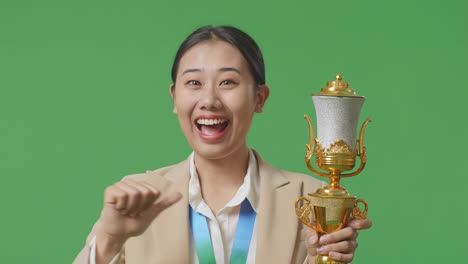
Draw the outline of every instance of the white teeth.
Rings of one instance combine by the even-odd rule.
[[[220,124],[226,122],[226,120],[224,119],[198,119],[197,122],[197,124],[204,125],[213,125]]]

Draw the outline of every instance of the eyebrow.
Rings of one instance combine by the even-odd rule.
[[[192,69],[188,69],[186,70],[181,74],[183,75],[187,73],[194,72],[201,72],[201,69],[197,69],[196,68]]]
[[[241,74],[240,70],[236,68],[232,67],[222,67],[224,68],[220,68],[218,71],[222,72],[233,71],[239,73],[237,74]],[[202,72],[202,70],[198,68],[191,68],[186,70],[181,74],[183,75],[187,73],[194,72]]]
[[[238,73],[239,74],[240,74],[240,70],[236,68],[232,67],[224,67],[220,69],[219,70],[219,71],[224,72],[229,71],[233,71]]]

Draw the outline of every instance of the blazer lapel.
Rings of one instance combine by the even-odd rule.
[[[150,178],[158,178],[159,181],[168,181],[166,182],[160,182],[158,185],[162,183],[166,190],[161,190],[163,195],[179,191],[182,195],[182,199],[171,207],[162,212],[157,218],[152,227],[154,241],[155,246],[154,250],[158,252],[158,255],[156,263],[189,263],[189,237],[188,206],[189,161],[187,160],[176,165],[167,171],[163,178],[159,175],[154,175]]]
[[[301,184],[291,182],[285,177],[281,171],[271,166],[261,159],[259,155],[255,152],[259,166],[260,188],[260,200],[258,220],[258,233],[256,259],[256,263],[291,263],[295,247],[299,224],[294,208],[294,200],[301,195]]]

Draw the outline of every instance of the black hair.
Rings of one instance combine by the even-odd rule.
[[[192,47],[204,41],[218,39],[230,44],[239,50],[247,62],[250,71],[258,88],[265,83],[265,67],[262,53],[259,47],[252,37],[239,29],[232,26],[203,26],[193,32],[182,42],[176,54],[171,71],[172,82],[175,84],[180,60],[185,53]]]

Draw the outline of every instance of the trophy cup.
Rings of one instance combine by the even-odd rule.
[[[346,189],[340,186],[340,179],[355,176],[363,170],[366,164],[366,156],[364,142],[364,135],[367,124],[371,121],[368,117],[362,125],[358,141],[356,138],[357,126],[361,108],[365,100],[364,96],[357,96],[355,92],[349,88],[349,83],[342,80],[341,76],[337,75],[335,80],[327,83],[327,87],[321,89],[320,93],[312,96],[316,111],[317,119],[317,138],[314,138],[314,131],[311,119],[308,115],[303,115],[309,126],[309,142],[306,146],[307,150],[305,158],[306,164],[310,171],[317,175],[329,178],[331,184],[313,193],[309,193],[307,197],[299,197],[295,203],[296,213],[301,222],[315,231],[320,239],[322,235],[338,231],[347,225],[350,215],[357,219],[365,219],[368,208],[367,202],[348,193]],[[317,255],[316,264],[340,264],[345,263],[334,260],[326,255]],[[361,160],[359,168],[353,172],[343,173],[354,169],[357,156]],[[314,155],[318,169],[314,168],[310,162]],[[358,205],[363,204],[363,211]]]

